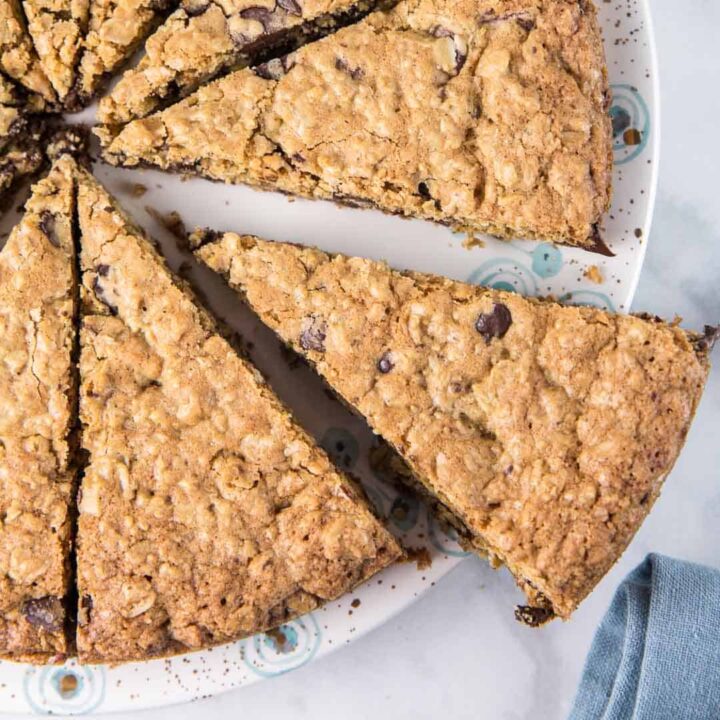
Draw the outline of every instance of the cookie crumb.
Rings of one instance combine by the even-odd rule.
[[[181,216],[177,211],[172,211],[164,215],[159,211],[151,206],[145,206],[146,212],[154,219],[166,228],[175,237],[178,242],[178,246],[182,249],[187,248],[188,238],[188,233]]]
[[[482,248],[486,245],[484,241],[476,236],[472,232],[468,232],[465,238],[462,243],[462,246],[466,249],[478,248]]]
[[[583,275],[588,280],[596,284],[601,284],[605,281],[602,273],[600,269],[595,265],[590,265],[585,271]]]
[[[432,564],[432,559],[427,547],[416,547],[418,548],[407,547],[406,552],[407,558],[406,562],[415,562],[416,564],[417,570],[421,571],[430,568]]]

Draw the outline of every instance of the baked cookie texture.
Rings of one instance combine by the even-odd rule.
[[[18,661],[39,662],[63,660],[72,648],[72,639],[68,634],[68,603],[72,583],[70,561],[72,539],[71,520],[76,470],[73,432],[77,385],[73,370],[74,324],[78,295],[74,264],[73,222],[75,197],[74,162],[68,155],[57,162],[47,177],[34,186],[21,223],[14,229],[0,255],[0,517],[0,656]]]
[[[23,0],[23,6],[28,25],[28,30],[39,58],[40,65],[45,75],[50,81],[59,100],[64,105],[74,105],[74,99],[70,95],[76,85],[76,69],[87,28],[90,0]]]
[[[603,249],[597,226],[609,203],[612,161],[608,87],[603,49],[594,6],[587,0],[403,0],[393,10],[373,12],[364,20],[282,58],[251,69],[240,70],[206,86],[176,105],[125,126],[117,135],[109,126],[96,130],[105,146],[104,157],[113,164],[132,166],[147,164],[309,197],[329,199],[437,221],[459,229],[486,232],[503,237],[541,238],[592,249]]]
[[[422,274],[394,271],[383,263],[227,233],[200,233],[194,235],[198,258],[225,277],[257,313],[293,349],[308,358],[334,391],[366,418],[373,429],[397,450],[445,520],[456,527],[466,548],[488,555],[493,564],[506,564],[529,599],[516,613],[520,619],[535,626],[556,615],[566,619],[621,555],[652,506],[683,445],[709,371],[708,353],[715,331],[696,335],[654,319],[613,315],[592,307],[571,307]]]
[[[20,180],[37,172],[43,163],[44,158],[42,150],[42,127],[33,116],[33,104],[37,110],[38,96],[28,96],[24,89],[0,73],[0,209],[7,203]]]
[[[42,97],[45,102],[51,106],[57,102],[57,98],[50,81],[43,70],[41,63],[26,27],[23,8],[19,0],[0,0],[0,70],[26,88]]]
[[[283,54],[344,24],[358,20],[381,3],[376,0],[186,0],[149,39],[145,46],[145,54],[137,66],[128,70],[108,96],[101,100],[98,111],[98,120],[103,124],[118,125],[148,114],[169,101],[173,101],[188,94],[223,70],[254,64],[260,54]]]
[[[80,176],[78,193],[83,299],[80,372],[83,445],[89,456],[80,491],[78,546],[78,652],[81,662],[140,660],[226,642],[279,624],[351,589],[402,555],[399,546],[369,510],[358,487],[334,469],[325,453],[302,431],[256,371],[233,350],[179,280],[173,277],[147,239],[125,219],[112,199],[87,173]]]
[[[102,83],[126,61],[127,61],[143,41],[162,20],[166,13],[178,5],[179,0],[91,0],[89,27],[78,72],[79,76],[76,90],[81,104],[88,103],[101,87]]]

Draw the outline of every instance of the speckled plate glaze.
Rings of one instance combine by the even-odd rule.
[[[207,226],[318,246],[328,250],[385,259],[396,267],[435,272],[463,280],[531,294],[552,294],[566,302],[598,305],[622,312],[629,309],[644,258],[655,194],[659,139],[657,67],[647,0],[607,0],[599,5],[614,99],[611,110],[615,144],[614,202],[603,232],[616,257],[610,258],[546,244],[482,239],[483,246],[463,247],[465,237],[428,223],[401,220],[369,211],[336,208],[333,204],[290,201],[283,196],[147,172],[134,172],[98,166],[95,174],[116,194],[132,216],[159,240],[171,265],[189,275],[214,311],[242,334],[252,359],[265,372],[274,388],[340,465],[360,478],[378,509],[407,546],[428,549],[433,563],[421,570],[412,562],[392,567],[342,599],[274,631],[204,652],[118,667],[81,666],[72,661],[61,667],[38,667],[0,662],[0,711],[63,714],[101,713],[178,703],[226,691],[296,669],[347,644],[403,609],[462,560],[465,555],[410,494],[400,493],[372,468],[368,455],[376,440],[365,424],[333,400],[313,373],[281,351],[278,341],[250,315],[212,273],[196,266],[157,218],[172,211],[179,212],[187,227]]]

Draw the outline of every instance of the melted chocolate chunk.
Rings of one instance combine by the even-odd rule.
[[[531,627],[538,627],[546,623],[554,617],[554,612],[549,608],[525,606],[518,606],[515,611],[515,616],[518,621]]]
[[[602,237],[598,224],[592,225],[591,234],[588,238],[588,245],[583,247],[590,252],[595,252],[602,255],[610,257],[614,257],[615,255],[607,245]]]
[[[524,30],[528,32],[535,27],[535,21],[529,13],[518,12],[514,12],[497,15],[494,11],[490,11],[481,15],[478,21],[479,25],[496,23],[510,21],[516,21],[519,26]]]
[[[114,316],[118,314],[118,308],[106,298],[104,289],[100,282],[100,267],[104,268],[108,266],[100,266],[98,269],[98,274],[94,279],[92,285],[92,289],[97,299],[107,307]]]
[[[54,596],[46,596],[44,597],[31,599],[24,601],[21,607],[21,611],[28,623],[48,632],[58,632],[63,626],[65,614],[61,600]]]
[[[493,338],[502,338],[507,332],[512,323],[512,316],[508,308],[503,304],[495,302],[492,312],[480,314],[475,325],[476,330],[483,336],[487,344],[490,344]]]
[[[240,12],[240,17],[244,19],[254,20],[261,23],[265,32],[267,32],[272,20],[272,12],[266,8],[253,6]]]
[[[325,341],[327,333],[327,325],[324,321],[320,321],[315,318],[310,318],[310,322],[306,328],[302,331],[299,341],[300,345],[303,350],[314,350],[320,352],[325,352]]]
[[[278,80],[288,72],[295,64],[294,58],[290,55],[286,55],[281,58],[274,59],[256,66],[252,69],[255,74],[260,77],[267,80]]]
[[[337,58],[335,63],[335,67],[339,70],[345,73],[350,76],[354,80],[358,80],[362,78],[364,74],[363,70],[360,68],[354,68],[350,67],[346,61],[341,58]]]
[[[706,325],[704,329],[704,334],[698,339],[694,343],[697,352],[707,352],[711,350],[720,339],[720,326],[714,327],[715,326]]]
[[[467,55],[459,49],[459,44],[455,34],[447,28],[437,25],[431,32],[431,34],[438,38],[447,37],[451,38],[455,47],[454,54],[455,75],[459,74],[467,59]]]
[[[110,268],[107,264],[100,264],[96,267],[96,271],[99,276],[106,277],[108,276]]]
[[[300,16],[302,15],[302,10],[300,4],[294,0],[277,0],[277,5],[282,8],[291,15]]]
[[[380,358],[377,363],[377,368],[380,373],[386,374],[390,372],[395,366],[391,358],[390,352],[385,352]]]
[[[41,214],[39,224],[40,229],[54,247],[60,247],[60,241],[56,232],[56,219],[54,214],[47,210],[44,210]]]

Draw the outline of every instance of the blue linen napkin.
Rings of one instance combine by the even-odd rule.
[[[597,632],[588,656],[576,699],[568,720],[720,720],[720,571],[656,554],[650,554],[621,584]]]

